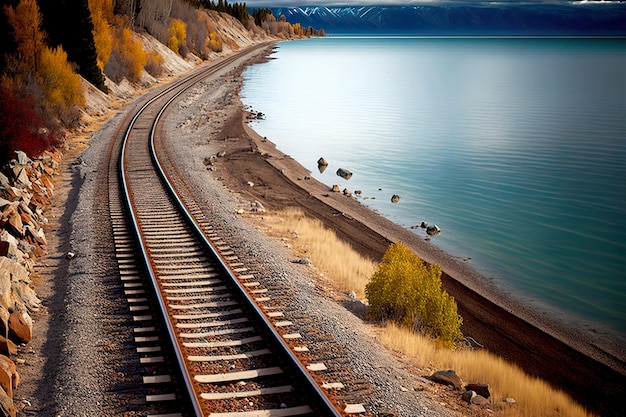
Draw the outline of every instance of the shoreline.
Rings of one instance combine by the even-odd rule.
[[[300,207],[310,217],[318,219],[361,254],[378,261],[390,243],[400,241],[406,244],[424,261],[440,264],[444,273],[442,277],[444,287],[457,301],[459,312],[464,320],[462,331],[508,361],[516,363],[530,374],[541,378],[563,389],[587,407],[607,415],[626,405],[620,390],[626,380],[626,348],[609,340],[595,339],[590,335],[531,309],[501,291],[488,279],[470,268],[467,264],[429,243],[410,231],[394,223],[368,208],[356,199],[331,192],[327,186],[310,177],[310,172],[289,156],[284,154],[270,141],[256,133],[246,122],[246,113],[238,96],[243,81],[239,72],[236,83],[237,103],[221,133],[224,143],[219,144],[227,153],[217,161],[218,172],[228,172],[223,179],[226,188],[251,200],[261,201],[266,208],[273,210],[291,206]],[[256,185],[251,188],[248,181]]]

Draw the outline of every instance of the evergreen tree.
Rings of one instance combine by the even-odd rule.
[[[49,43],[53,46],[61,45],[68,55],[68,60],[78,65],[78,72],[92,84],[103,91],[107,91],[102,73],[97,64],[97,54],[94,41],[93,32],[94,27],[87,0],[60,0],[52,1],[38,0],[43,16],[43,27],[48,35]]]

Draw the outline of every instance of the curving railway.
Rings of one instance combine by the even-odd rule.
[[[280,288],[264,285],[263,277],[239,258],[237,253],[211,224],[211,220],[193,202],[183,181],[171,167],[167,157],[159,152],[159,125],[169,106],[196,84],[227,70],[268,45],[261,44],[201,69],[155,93],[127,117],[116,138],[118,150],[109,165],[109,210],[112,221],[116,255],[125,295],[132,315],[134,340],[143,370],[143,383],[147,388],[145,416],[193,416],[335,416],[366,413],[360,404],[350,404],[349,397],[340,394],[348,381],[341,381],[341,372],[327,372],[331,366],[314,355],[316,340],[306,340],[291,320],[287,319],[279,301],[283,295]]]

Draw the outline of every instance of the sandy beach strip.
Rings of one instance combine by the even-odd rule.
[[[560,322],[526,307],[509,295],[503,293],[487,278],[480,275],[461,260],[450,256],[407,229],[395,224],[366,207],[354,198],[330,191],[329,187],[310,177],[310,173],[295,160],[279,151],[271,141],[258,135],[246,122],[246,114],[240,101],[221,109],[227,120],[218,136],[224,139],[219,145],[225,155],[216,161],[218,172],[227,188],[252,201],[257,200],[270,210],[278,210],[287,207],[299,207],[310,217],[319,219],[358,252],[374,260],[379,260],[390,243],[400,241],[408,245],[425,261],[440,264],[444,272],[444,287],[457,301],[460,313],[464,319],[463,332],[506,360],[516,363],[530,374],[541,378],[563,389],[588,407],[608,415],[626,405],[622,390],[626,383],[626,348],[617,343],[594,336],[589,332],[569,327]],[[242,81],[241,76],[231,86],[238,94]],[[310,155],[315,160],[324,155]]]

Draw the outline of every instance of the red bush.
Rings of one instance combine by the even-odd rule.
[[[4,164],[15,157],[14,150],[22,150],[31,157],[35,157],[43,151],[52,147],[57,143],[53,130],[45,123],[36,99],[31,95],[24,92],[18,92],[5,85],[0,85],[0,166]]]

